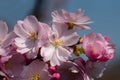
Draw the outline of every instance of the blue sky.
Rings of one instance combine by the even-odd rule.
[[[34,0],[0,0],[0,20],[3,20],[7,22],[10,26],[10,27],[14,26],[15,23],[19,20],[23,20],[27,14],[31,11],[34,4]]]

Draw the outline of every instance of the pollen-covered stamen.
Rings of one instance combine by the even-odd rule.
[[[63,44],[63,40],[56,40],[52,42],[53,46],[58,47],[62,45]]]
[[[40,75],[39,74],[35,74],[30,80],[40,80]]]
[[[70,29],[74,29],[73,28],[76,24],[73,22],[68,22],[66,23],[68,26],[69,31]]]
[[[37,40],[38,37],[36,33],[34,32],[29,32],[29,38],[33,40]]]

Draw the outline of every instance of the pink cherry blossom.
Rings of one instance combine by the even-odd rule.
[[[32,63],[25,67],[21,74],[21,80],[50,80],[50,76],[48,72],[48,65],[41,61],[37,60],[33,61]]]
[[[100,34],[91,33],[89,34],[84,36],[83,39],[83,46],[85,53],[90,59],[90,60],[104,62],[113,58],[115,50],[114,45],[107,37],[104,37]]]
[[[23,70],[23,68],[26,63],[25,64],[25,59],[23,55],[21,54],[14,54],[5,64],[5,68],[7,76],[11,79],[9,80],[18,80],[17,77],[18,79],[20,75]]]
[[[10,54],[10,49],[11,51],[12,46],[10,48],[11,43],[12,44],[13,36],[15,35],[12,35],[12,32],[8,33],[8,27],[6,23],[2,21],[0,21],[0,67],[1,71],[0,69],[0,75],[6,77],[8,76],[6,74],[7,72],[5,68],[5,62],[7,62],[12,56],[12,54]],[[7,80],[5,77],[4,80]]]
[[[8,61],[8,58],[9,60],[12,56],[12,55],[16,53],[16,47],[14,46],[14,42],[13,42],[15,37],[16,37],[15,33],[13,32],[9,32],[6,36],[6,37],[2,43],[1,46],[0,52],[5,54],[1,56],[0,61],[3,63],[7,61]]]
[[[17,21],[19,22],[15,25],[14,30],[14,31],[18,37],[16,38],[15,39],[15,43],[17,47],[17,51],[21,53],[22,54],[27,53],[28,58],[34,58],[36,57],[38,53],[38,49],[45,43],[46,43],[47,37],[47,32],[49,32],[49,28],[47,24],[39,22],[38,21],[34,16],[27,16],[24,21]]]
[[[0,21],[0,43],[1,45],[2,41],[4,41],[5,38],[8,33],[8,27],[6,23],[2,21]]]
[[[93,22],[88,22],[89,18],[90,17],[84,16],[84,14],[83,10],[79,9],[74,13],[70,13],[64,10],[65,9],[60,9],[60,10],[52,12],[52,14],[51,14],[53,18],[53,22],[62,23],[64,23],[68,25],[69,27],[69,29],[75,28],[80,30],[83,29],[90,29],[89,25],[91,25],[89,24]]]
[[[71,54],[72,52],[68,46],[71,46],[75,44],[79,39],[79,37],[77,33],[71,30],[68,30],[66,26],[67,25],[56,23],[53,24],[53,29],[49,34],[49,40],[48,44],[47,44],[41,48],[41,55],[43,58],[45,62],[50,61],[50,63],[52,66],[59,65],[63,62],[65,62]]]
[[[12,54],[10,54],[10,50],[12,50],[12,45],[10,48],[10,46],[12,43],[15,36],[13,33],[14,32],[8,32],[8,27],[6,23],[2,21],[0,21],[0,62],[3,63],[7,61],[8,61],[8,59],[12,57]]]
[[[0,21],[0,56],[4,56],[7,55],[3,47],[2,47],[5,39],[6,39],[8,32],[8,27],[6,23],[2,21]]]

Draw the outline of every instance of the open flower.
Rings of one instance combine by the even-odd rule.
[[[7,61],[8,61],[8,59],[12,57],[12,53],[10,53],[10,49],[11,51],[13,47],[11,46],[13,42],[13,40],[15,36],[13,32],[8,32],[8,27],[6,23],[7,22],[0,21],[0,62],[3,63]]]
[[[8,34],[8,27],[6,23],[2,21],[0,21],[0,56],[4,56],[7,55],[4,48],[3,47],[4,42]]]
[[[30,65],[29,65],[25,67],[21,74],[21,79],[19,80],[50,80],[50,75],[48,73],[48,67],[46,63],[45,65],[45,63],[38,60],[33,61]]]
[[[114,45],[110,40],[108,37],[104,37],[100,34],[91,33],[89,34],[84,36],[83,41],[83,46],[85,53],[89,58],[89,59],[93,61],[97,61],[104,62],[113,58],[115,50]]]
[[[6,37],[8,33],[8,27],[6,23],[2,21],[0,21],[0,46]]]
[[[21,54],[15,54],[11,57],[13,58],[11,58],[5,63],[5,67],[6,73],[8,77],[9,78],[11,79],[9,80],[18,80],[18,79],[20,75],[23,70],[23,68],[26,63],[25,64],[25,59],[23,55]]]
[[[62,9],[60,9],[60,10],[52,12],[52,14],[51,14],[53,18],[53,22],[62,23],[64,23],[68,25],[69,26],[68,29],[73,29],[73,28],[81,30],[82,29],[90,29],[89,25],[91,25],[89,24],[93,22],[88,22],[89,18],[90,17],[84,16],[84,12],[80,9],[79,9],[74,13],[70,13]]]
[[[27,53],[27,57],[31,58],[35,58],[36,57],[38,52],[37,52],[40,47],[46,42],[47,38],[47,37],[46,33],[49,32],[49,28],[47,24],[42,23],[38,22],[38,20],[33,16],[29,16],[23,21],[17,21],[19,22],[15,25],[14,30],[14,31],[18,37],[16,38],[15,39],[15,43],[17,47],[17,51],[21,53],[22,54]]]
[[[49,33],[49,40],[48,44],[44,45],[41,49],[41,56],[43,57],[44,61],[50,61],[50,63],[52,66],[59,65],[62,63],[60,62],[65,62],[71,54],[72,52],[69,47],[70,46],[74,45],[79,39],[79,37],[77,33],[72,30],[68,30],[66,26],[67,25],[56,23],[53,24],[53,29],[51,33]]]

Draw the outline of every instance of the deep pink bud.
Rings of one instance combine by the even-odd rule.
[[[53,74],[57,72],[56,70],[56,67],[55,66],[51,66],[49,69],[49,71],[52,75]]]
[[[60,74],[58,73],[54,73],[52,76],[52,78],[56,80],[60,80]]]

